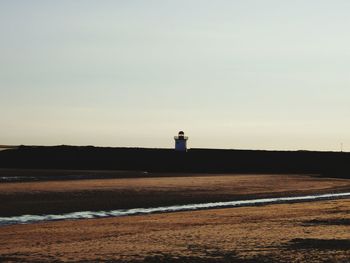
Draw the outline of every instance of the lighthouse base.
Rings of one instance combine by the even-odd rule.
[[[175,139],[175,151],[179,151],[186,152],[187,150],[187,140],[183,139]]]

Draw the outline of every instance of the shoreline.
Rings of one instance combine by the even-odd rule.
[[[142,175],[128,174],[117,173],[113,175],[125,178],[90,178],[71,180],[46,180],[26,182],[12,182],[0,183],[0,217],[28,214],[70,214],[81,216],[78,211],[104,211],[125,212],[128,208],[135,212],[134,216],[104,217],[112,214],[86,214],[87,217],[101,217],[92,219],[47,221],[25,224],[2,225],[0,233],[0,261],[10,262],[23,261],[45,262],[50,261],[79,262],[104,262],[109,261],[127,263],[135,262],[160,263],[200,262],[204,263],[249,262],[259,263],[274,262],[315,262],[337,260],[345,263],[350,257],[350,235],[348,229],[350,225],[350,198],[287,203],[261,204],[253,206],[227,208],[223,207],[213,209],[209,207],[201,210],[183,211],[137,215],[137,207],[159,207],[191,204],[236,201],[242,200],[249,203],[254,199],[295,196],[334,192],[350,192],[350,180],[346,179],[324,178],[316,175],[266,174],[187,174],[183,176],[164,173],[155,178],[153,174]],[[105,171],[95,174],[79,171],[73,174],[69,171],[40,170],[42,176],[64,177],[68,175],[81,176],[101,176]],[[12,171],[12,176],[23,176],[23,170]],[[26,176],[34,176],[39,171],[32,171]],[[6,176],[6,171],[0,169],[0,176]]]
[[[171,213],[108,218],[48,222],[35,224],[13,225],[1,227],[0,236],[0,261],[19,262],[25,261],[36,262],[56,261],[71,262],[112,262],[129,263],[133,262],[160,263],[200,262],[204,263],[249,262],[259,263],[274,262],[347,262],[350,257],[349,245],[350,235],[348,229],[350,225],[350,199],[340,200],[259,206],[255,207],[244,207]]]
[[[274,204],[293,204],[306,202],[331,201],[329,200],[350,199],[350,192],[345,193],[334,193],[302,196],[269,198],[246,200],[242,200],[223,202],[218,202],[194,204],[179,205],[175,206],[163,207],[139,208],[134,208],[126,210],[98,211],[82,211],[65,214],[37,215],[24,215],[12,217],[0,217],[0,227],[3,226],[21,224],[31,224],[35,223],[56,221],[69,220],[97,219],[102,218],[118,217],[142,215],[155,214],[196,211],[231,208],[245,207],[249,206],[250,207],[264,206]]]
[[[257,175],[235,174],[224,174],[218,175],[200,174],[180,176],[172,176],[172,174],[162,174],[157,177],[142,177],[91,179],[36,181],[32,182],[12,182],[0,183],[0,217],[19,216],[26,214],[36,215],[53,214],[63,214],[81,211],[107,211],[125,209],[157,207],[192,204],[245,200],[318,194],[345,192],[350,192],[350,180],[343,179],[321,178],[316,176],[298,175]]]

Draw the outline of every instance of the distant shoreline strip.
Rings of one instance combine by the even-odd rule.
[[[25,224],[42,222],[47,221],[70,220],[115,217],[150,214],[157,213],[162,213],[184,211],[191,211],[208,209],[236,207],[253,206],[284,203],[295,203],[311,201],[326,200],[331,200],[345,198],[350,198],[350,192],[345,193],[336,193],[313,195],[290,197],[266,198],[249,200],[244,200],[221,202],[215,202],[198,204],[178,205],[162,207],[148,208],[138,208],[121,210],[101,211],[85,211],[54,215],[26,215],[10,217],[0,217],[0,226],[19,224]]]

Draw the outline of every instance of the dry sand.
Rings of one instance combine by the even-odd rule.
[[[68,221],[55,222],[27,225],[18,225],[2,227],[0,233],[0,261],[69,261],[148,262],[350,262],[350,200],[336,200],[295,204],[285,204],[251,207],[210,210],[191,212],[184,212],[115,218]]]

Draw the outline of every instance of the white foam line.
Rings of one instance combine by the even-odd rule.
[[[0,225],[23,224],[45,221],[63,220],[74,219],[85,219],[109,217],[127,216],[134,215],[169,212],[184,211],[188,211],[213,208],[233,207],[250,206],[262,204],[283,203],[293,202],[312,201],[326,199],[333,199],[350,197],[350,192],[346,193],[337,193],[314,195],[291,197],[267,198],[260,199],[218,202],[197,204],[179,205],[163,207],[147,208],[137,208],[125,210],[99,211],[86,211],[69,213],[58,215],[26,215],[10,217],[0,217]]]

